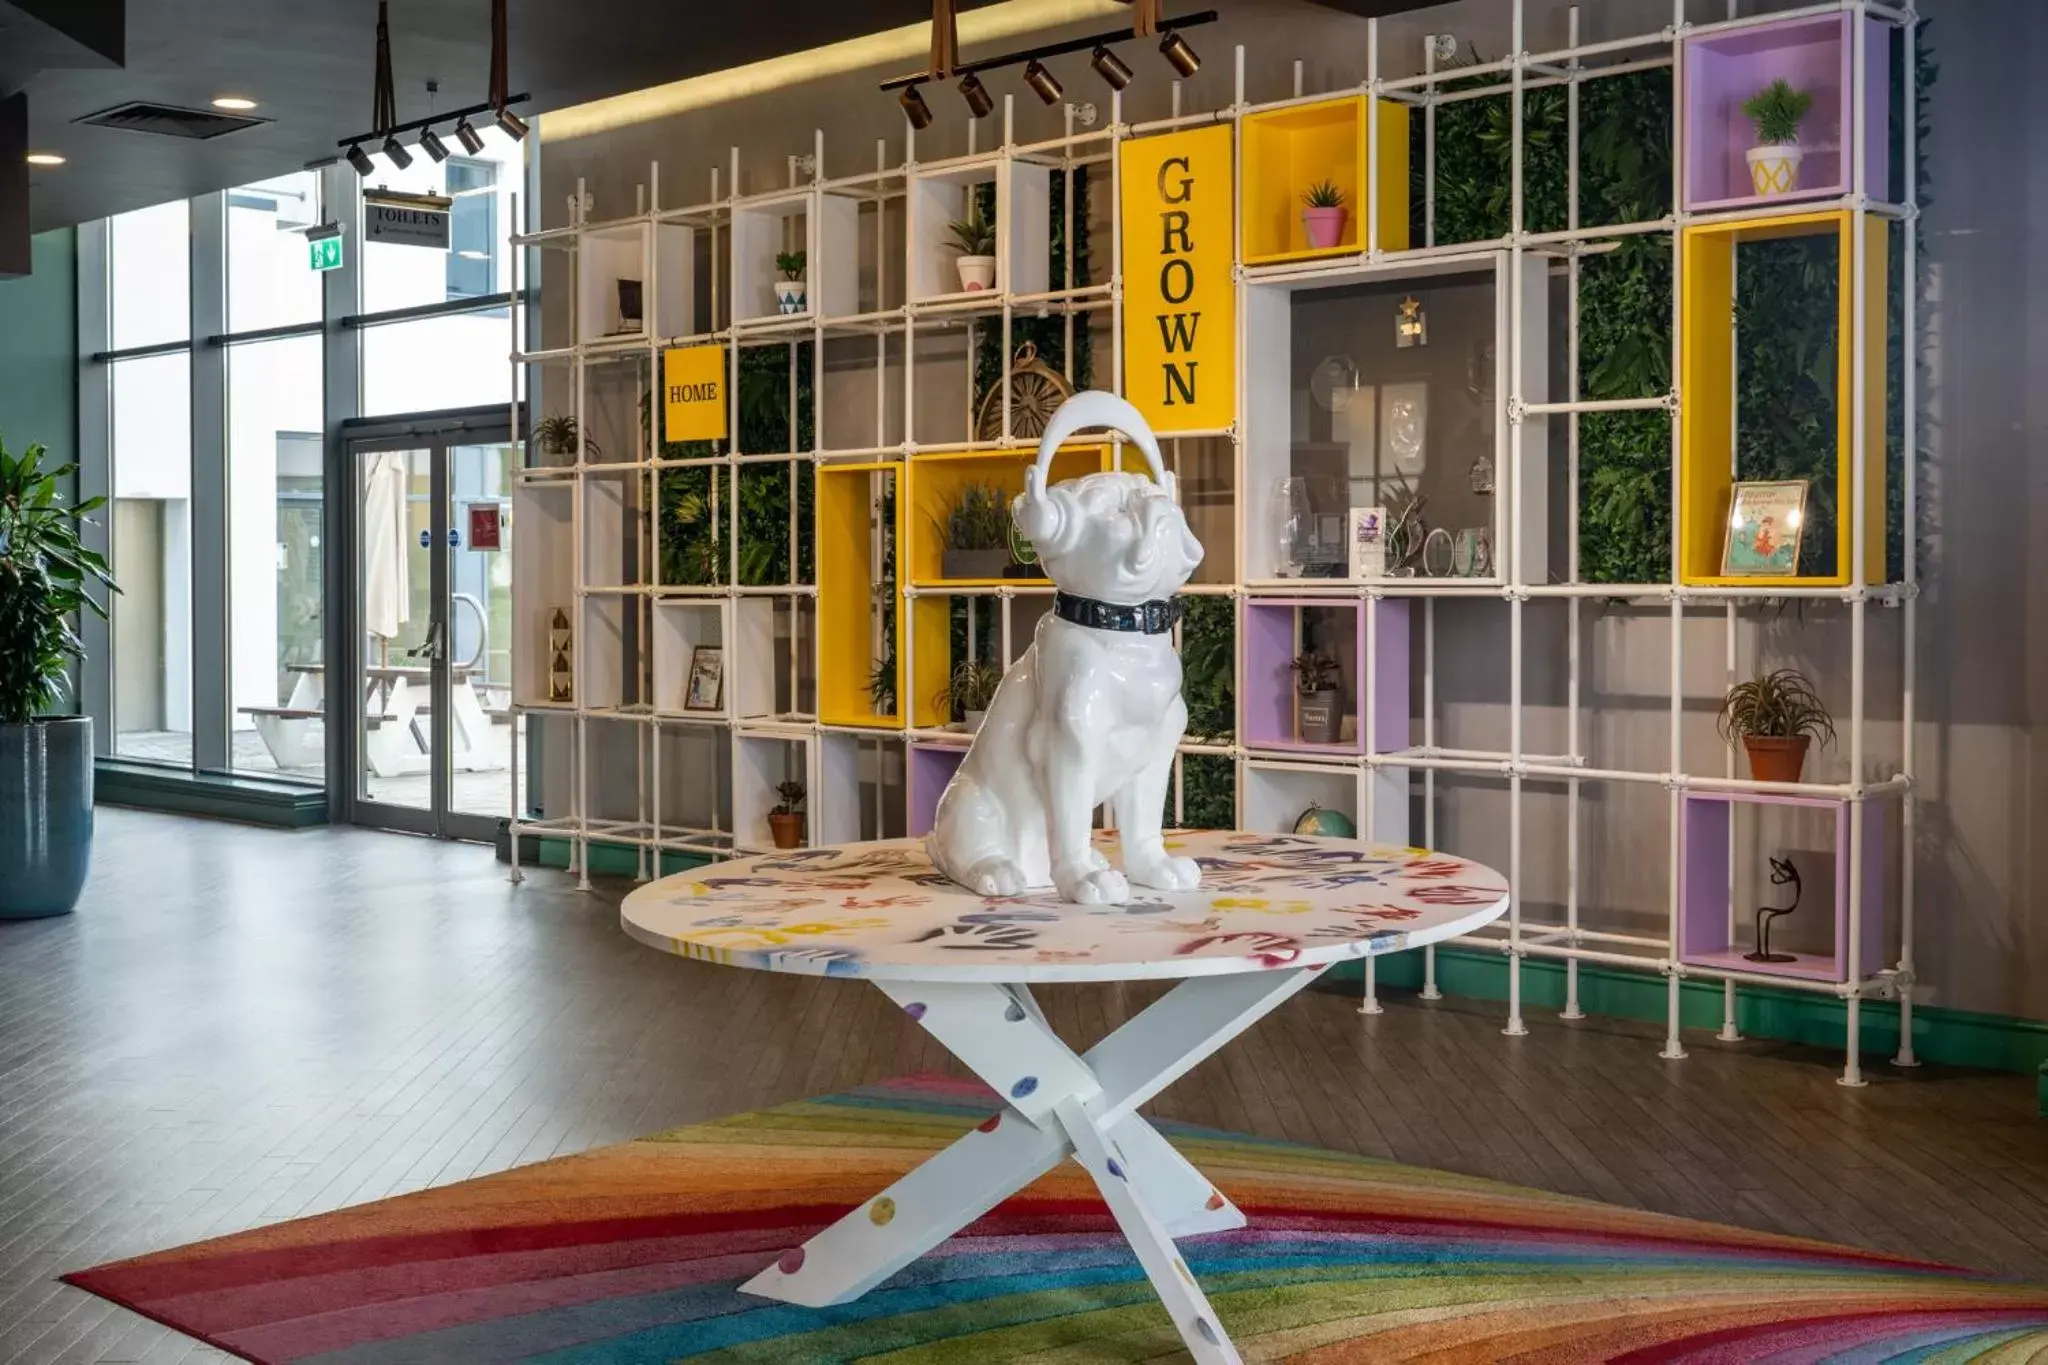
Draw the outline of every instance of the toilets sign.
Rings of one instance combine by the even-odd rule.
[[[1121,226],[1124,257],[1124,370],[1126,395],[1157,433],[1225,428],[1235,419],[1235,292],[1232,276],[1232,134],[1227,123],[1127,141],[1121,145]]]
[[[671,442],[722,440],[728,433],[728,406],[726,386],[727,351],[720,345],[668,349],[663,355],[664,441]]]
[[[411,194],[393,191],[370,191],[364,195],[365,235],[366,241],[418,246],[447,250],[450,244],[450,211],[453,201],[445,196]]]

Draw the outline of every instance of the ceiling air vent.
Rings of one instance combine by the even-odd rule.
[[[117,106],[76,119],[82,124],[197,140],[206,140],[262,124],[268,120],[240,115],[137,101]]]

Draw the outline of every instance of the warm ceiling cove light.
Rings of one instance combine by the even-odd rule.
[[[1200,68],[1201,59],[1179,33],[1169,31],[1161,41],[1160,52],[1182,77],[1193,77]]]
[[[1045,104],[1050,105],[1060,102],[1063,94],[1063,86],[1042,63],[1034,59],[1025,66],[1023,79]]]
[[[899,97],[899,102],[913,129],[921,131],[929,127],[933,121],[933,115],[917,86],[913,84],[904,88]]]
[[[973,118],[979,119],[987,116],[993,109],[993,98],[975,73],[969,72],[958,82],[958,90],[967,104]]]
[[[25,159],[28,164],[45,167],[52,167],[64,165],[67,159],[63,155],[52,152],[32,152],[25,155]]]
[[[219,109],[238,112],[252,111],[258,107],[258,102],[248,97],[233,95],[224,95],[212,99],[213,106]]]
[[[1131,68],[1106,46],[1098,45],[1091,56],[1091,66],[1113,90],[1121,91],[1128,87],[1134,77]]]

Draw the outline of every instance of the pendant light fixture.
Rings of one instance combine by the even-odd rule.
[[[1183,78],[1194,76],[1200,68],[1201,60],[1199,56],[1178,32],[1168,32],[1161,42],[1159,51]]]
[[[1091,66],[1113,90],[1121,91],[1129,86],[1134,77],[1132,70],[1117,54],[1105,45],[1099,45],[1094,48],[1091,58]]]
[[[975,73],[969,72],[959,80],[958,89],[966,103],[973,118],[979,119],[987,116],[993,109],[993,98]]]
[[[1046,105],[1058,104],[1063,95],[1063,86],[1042,63],[1035,59],[1027,63],[1022,78]]]

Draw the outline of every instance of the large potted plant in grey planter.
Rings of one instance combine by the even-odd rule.
[[[34,444],[15,457],[0,442],[0,920],[66,914],[74,908],[89,868],[93,827],[93,744],[90,718],[46,714],[66,695],[68,665],[83,654],[71,618],[83,607],[105,618],[105,607],[87,591],[94,584],[114,587],[105,561],[80,543],[80,521],[105,501],[100,497],[72,506],[60,491],[77,466],[44,467],[45,448]]]

